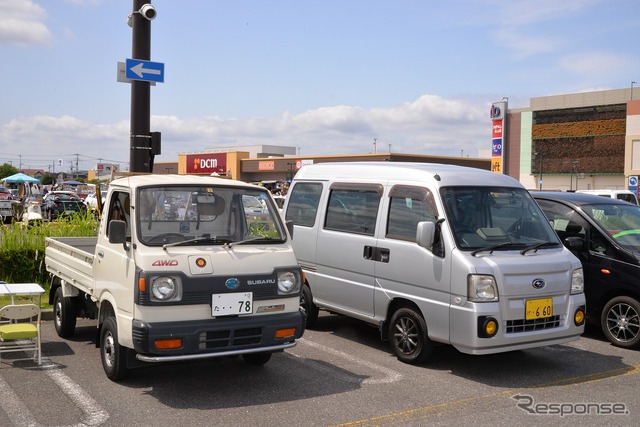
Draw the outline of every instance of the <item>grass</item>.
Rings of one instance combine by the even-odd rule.
[[[45,293],[42,297],[42,308],[48,308],[49,277],[44,264],[45,241],[46,237],[89,237],[97,235],[98,223],[89,213],[85,215],[77,215],[55,221],[27,227],[20,223],[4,224],[0,225],[0,280],[10,283],[38,283],[45,289]],[[0,306],[10,302],[10,297],[0,297]]]

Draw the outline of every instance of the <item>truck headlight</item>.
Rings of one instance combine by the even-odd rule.
[[[578,294],[584,292],[584,280],[583,271],[582,267],[572,271],[571,284],[571,294]]]
[[[296,272],[292,271],[282,271],[278,272],[277,276],[278,294],[292,294],[298,292],[300,287],[300,280],[299,276]]]
[[[173,277],[163,276],[160,276],[151,278],[151,301],[172,301],[181,300],[181,288],[179,280]]]
[[[499,299],[497,285],[494,277],[490,275],[478,275],[472,274],[467,276],[468,288],[468,300],[474,302],[481,302],[498,301]]]

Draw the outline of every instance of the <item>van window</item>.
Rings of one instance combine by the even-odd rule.
[[[284,219],[293,221],[294,225],[310,227],[314,226],[322,188],[322,183],[310,183],[303,182],[295,184],[288,194],[289,202],[287,210]]]
[[[434,222],[437,218],[437,213],[432,195],[427,189],[419,187],[403,186],[398,185],[393,187],[389,193],[390,199],[386,237],[391,238],[416,242],[416,231],[418,222],[425,221],[429,221]]]
[[[352,189],[345,188],[341,185],[330,190],[330,192],[324,228],[328,229],[352,233],[363,234],[372,236],[374,233],[381,193],[377,187],[367,186],[355,187]]]

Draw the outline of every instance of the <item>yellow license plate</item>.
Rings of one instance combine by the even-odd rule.
[[[541,318],[545,318],[553,316],[553,298],[545,298],[543,299],[527,300],[525,307],[525,320],[532,320]]]

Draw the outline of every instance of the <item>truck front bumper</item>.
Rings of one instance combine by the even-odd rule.
[[[297,312],[265,316],[237,317],[223,317],[194,321],[164,322],[149,323],[138,320],[133,321],[132,336],[137,359],[146,362],[165,362],[230,356],[250,353],[282,351],[295,345],[295,340],[302,336],[306,319],[305,312]],[[158,348],[168,341],[180,344],[174,348]]]

